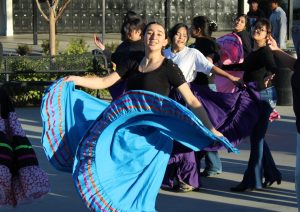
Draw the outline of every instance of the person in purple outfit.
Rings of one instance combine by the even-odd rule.
[[[216,42],[214,38],[212,38],[212,32],[217,31],[217,24],[209,19],[208,17],[204,16],[198,16],[193,18],[192,23],[191,30],[190,28],[191,33],[191,37],[195,38],[195,43],[189,46],[195,48],[201,52],[205,57],[213,63],[216,63],[220,57],[218,53],[219,50]],[[197,155],[199,162],[204,156],[205,160],[205,168],[203,172],[201,172],[201,176],[207,177],[216,175],[222,173],[222,164],[219,155],[217,151],[213,151],[207,152],[202,150],[200,154],[199,152]],[[209,84],[208,76],[202,73],[198,73],[196,80],[198,84]]]
[[[277,168],[265,139],[265,135],[267,131],[269,122],[269,117],[276,104],[276,92],[274,86],[272,86],[271,81],[275,75],[277,67],[273,57],[273,53],[268,45],[268,41],[271,35],[271,27],[270,22],[266,19],[259,19],[254,25],[252,36],[254,43],[253,51],[244,59],[243,68],[245,73],[243,78],[245,82],[253,82],[257,83],[257,88],[259,91],[260,97],[259,104],[260,108],[259,115],[259,119],[254,127],[250,136],[250,141],[251,145],[250,156],[248,163],[248,166],[244,174],[243,179],[237,186],[231,188],[231,191],[238,192],[243,192],[247,190],[261,189],[262,188],[271,186],[274,182],[281,183],[282,177],[280,172]],[[265,180],[263,183],[263,176]]]
[[[189,83],[195,80],[197,74],[201,73],[208,75],[212,72],[229,79],[233,83],[239,83],[240,78],[231,75],[211,63],[201,52],[194,48],[187,47],[186,45],[189,38],[189,29],[184,23],[179,23],[174,25],[169,32],[169,39],[171,42],[171,46],[163,51],[165,57],[172,60],[182,71],[186,81]],[[200,187],[199,172],[198,164],[195,158],[194,151],[190,150],[179,143],[175,142],[163,182],[162,188],[173,189],[177,189],[184,192],[190,191]]]

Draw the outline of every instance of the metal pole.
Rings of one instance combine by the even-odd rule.
[[[291,38],[291,34],[293,23],[293,1],[295,0],[288,0],[288,26],[287,39],[290,40]]]
[[[244,0],[238,0],[238,14],[245,14],[244,7]]]
[[[36,45],[38,44],[38,40],[37,23],[38,22],[37,19],[38,14],[37,13],[37,6],[35,0],[32,0],[32,4],[33,16],[33,44]]]
[[[165,28],[168,29],[170,28],[170,10],[171,6],[170,4],[170,0],[165,0],[164,4],[165,10]]]
[[[105,9],[106,11],[105,6],[106,5],[105,0],[102,0],[102,42],[104,42],[105,36]]]

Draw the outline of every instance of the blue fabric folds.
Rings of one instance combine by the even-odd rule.
[[[221,143],[230,151],[237,152],[238,150],[233,147],[226,138],[217,137],[204,127],[201,121],[188,109],[176,102],[166,97],[148,91],[130,91],[124,94],[109,104],[74,88],[74,83],[59,80],[46,90],[41,110],[44,127],[42,140],[46,154],[53,166],[61,170],[70,171],[73,164],[73,180],[78,193],[89,208],[96,211],[129,211],[133,212],[144,211],[155,211],[155,201],[158,194],[172,148],[175,140],[194,150],[200,150],[214,143]]]
[[[61,80],[59,80],[53,84],[46,90],[42,100],[41,109],[41,115],[43,123],[42,143],[47,157],[48,159],[55,168],[64,171],[71,172],[72,170],[75,153],[80,140],[89,126],[93,123],[96,118],[109,104],[108,102],[102,101],[80,90],[75,90],[73,83],[67,83]]]

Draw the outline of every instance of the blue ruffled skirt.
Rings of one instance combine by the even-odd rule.
[[[91,210],[100,211],[155,211],[155,203],[172,149],[174,140],[193,150],[198,151],[215,143],[219,143],[225,146],[231,152],[238,152],[225,137],[217,137],[211,133],[193,113],[185,107],[169,98],[148,91],[130,91],[124,94],[109,104],[75,88],[73,83],[60,80],[49,87],[45,92],[41,108],[41,114],[43,122],[43,129],[42,142],[47,156],[52,165],[59,170],[72,172],[74,184],[83,201]]]

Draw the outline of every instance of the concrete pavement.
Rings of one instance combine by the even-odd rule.
[[[210,178],[202,178],[203,187],[198,192],[178,193],[163,191],[159,193],[156,206],[159,212],[194,212],[199,211],[204,212],[208,211],[253,212],[275,211],[290,212],[296,212],[296,203],[294,178],[296,138],[295,119],[291,106],[279,106],[277,108],[283,118],[270,124],[269,130],[266,138],[269,144],[275,160],[278,167],[282,173],[283,179],[281,185],[275,185],[270,188],[259,191],[239,193],[233,193],[229,191],[229,188],[236,185],[242,178],[249,156],[249,142],[246,141],[239,146],[241,152],[240,155],[229,154],[225,151],[221,153],[223,166],[223,173],[216,177]],[[51,193],[41,200],[32,204],[22,205],[14,209],[8,208],[1,208],[0,211],[31,212],[64,212],[68,211],[77,212],[81,212],[88,211],[77,194],[72,183],[71,174],[57,171],[53,168],[47,160],[40,142],[42,127],[39,108],[17,108],[18,115],[26,132],[34,147],[40,162],[40,166],[45,169],[49,176],[51,185]]]

